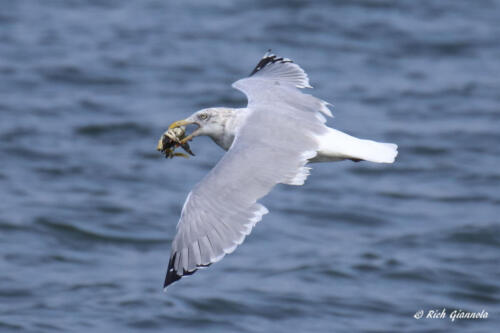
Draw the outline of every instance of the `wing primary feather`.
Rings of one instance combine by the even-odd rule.
[[[168,286],[173,283],[181,279],[182,277],[187,276],[194,274],[197,270],[199,268],[205,268],[211,265],[211,263],[207,264],[200,264],[196,266],[198,267],[190,271],[186,270],[183,269],[182,274],[178,274],[174,267],[175,261],[180,259],[179,258],[178,253],[174,253],[174,255],[170,258],[168,267],[166,275],[164,282],[163,289],[166,292]]]
[[[176,259],[178,253],[174,253],[172,257],[170,258],[168,267],[167,272],[164,283],[164,291],[166,291],[166,288],[171,284],[179,280],[183,276],[178,275],[175,269],[174,268],[174,263]]]
[[[292,63],[293,61],[287,58],[278,57],[270,52],[272,50],[268,50],[266,53],[253,70],[249,76],[253,75],[271,63],[281,62],[282,63]]]

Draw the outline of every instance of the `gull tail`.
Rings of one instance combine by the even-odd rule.
[[[310,161],[313,162],[319,162],[338,161],[346,159],[350,159],[356,162],[363,160],[378,163],[393,163],[398,153],[396,144],[390,143],[384,143],[376,142],[371,140],[359,139],[337,130],[328,127],[328,132],[320,137],[319,136],[320,146],[317,156]]]

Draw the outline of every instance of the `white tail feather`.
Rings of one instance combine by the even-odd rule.
[[[390,143],[382,143],[369,140],[359,139],[337,130],[330,128],[328,132],[320,137],[319,138],[320,147],[317,156],[310,161],[313,162],[318,162],[337,161],[345,159],[364,160],[379,163],[393,163],[398,153],[396,144]]]

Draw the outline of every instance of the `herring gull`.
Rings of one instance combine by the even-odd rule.
[[[279,57],[267,52],[248,77],[236,81],[232,86],[245,94],[248,100],[247,107],[238,109],[221,107],[207,108],[196,112],[186,119],[175,122],[168,128],[172,129],[194,124],[199,126],[192,134],[182,139],[183,144],[197,136],[205,135],[211,137],[215,143],[227,151],[217,164],[194,188],[188,195],[183,207],[172,247],[164,288],[186,275],[191,275],[200,268],[209,266],[235,250],[268,211],[258,200],[267,194],[276,184],[303,185],[311,169],[305,165],[311,162],[325,162],[349,159],[357,162],[362,160],[378,163],[393,163],[397,154],[397,145],[356,138],[325,125],[327,116],[332,116],[328,103],[299,90],[303,88],[310,88],[308,77],[302,68],[289,59]]]

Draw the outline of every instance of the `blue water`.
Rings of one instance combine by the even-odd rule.
[[[500,1],[261,1],[186,1],[50,0],[44,1],[0,0],[0,332],[293,332],[496,332],[500,326],[500,26]],[[186,195],[224,153],[208,139],[200,138],[192,143],[196,158],[165,160],[155,150],[157,140],[170,123],[208,106],[245,106],[245,97],[229,85],[249,73],[267,48],[300,64],[309,74],[317,96],[335,105],[329,125],[359,137],[398,143],[400,155],[393,166],[346,162],[316,165],[305,187],[278,186],[263,202],[271,211],[237,251],[205,270],[172,285],[166,294],[161,289],[179,214]],[[488,320],[413,319],[415,311],[441,309],[489,312]]]

